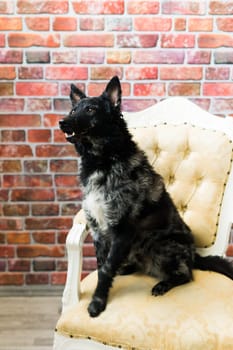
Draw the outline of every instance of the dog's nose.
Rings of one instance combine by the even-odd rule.
[[[64,119],[63,119],[59,121],[59,125],[62,126],[64,123]]]

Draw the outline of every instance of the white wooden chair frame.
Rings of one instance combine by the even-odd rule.
[[[187,122],[187,123],[207,129],[219,130],[223,132],[233,141],[233,118],[227,117],[223,118],[213,115],[197,106],[197,105],[182,97],[174,97],[163,101],[139,112],[124,113],[124,116],[127,121],[129,128],[136,127],[152,126],[158,124],[167,122],[176,125]],[[66,311],[79,302],[80,294],[80,283],[82,267],[82,247],[87,234],[84,214],[81,210],[76,216],[74,220],[73,225],[67,236],[66,245],[68,257],[68,266],[67,279],[62,300],[62,312]],[[233,221],[232,198],[233,200],[233,169],[231,169],[226,186],[222,203],[217,234],[215,242],[211,247],[199,249],[199,253],[203,255],[217,255],[224,256],[229,238],[231,226]],[[53,350],[88,350],[92,349],[97,350],[113,350],[118,348],[98,343],[92,340],[84,339],[69,338],[56,333],[55,334]]]

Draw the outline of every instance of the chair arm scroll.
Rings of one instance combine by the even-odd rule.
[[[84,241],[88,233],[87,228],[86,222],[83,210],[80,211],[75,217],[73,221],[73,225],[69,232],[67,236],[66,243],[67,254],[68,260],[68,267],[66,283],[65,288],[63,293],[62,304],[62,313],[68,309],[78,302],[80,297],[80,286],[82,266],[82,249]]]

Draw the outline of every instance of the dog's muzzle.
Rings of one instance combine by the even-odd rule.
[[[69,125],[66,121],[67,120],[60,120],[59,123],[60,128],[64,133],[67,141],[73,143],[75,143],[76,139],[76,135],[74,131],[71,129]]]

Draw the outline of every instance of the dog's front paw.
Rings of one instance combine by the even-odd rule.
[[[153,287],[152,291],[152,295],[157,296],[165,294],[171,287],[170,288],[170,283],[169,285],[166,281],[162,281],[158,283]]]
[[[106,306],[106,302],[104,300],[100,299],[96,299],[94,298],[91,302],[88,307],[88,312],[91,317],[96,317],[104,310]]]

